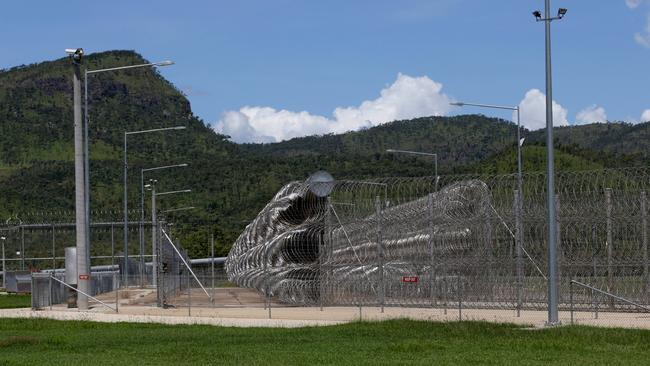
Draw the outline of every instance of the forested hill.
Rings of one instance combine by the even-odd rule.
[[[365,130],[337,135],[305,137],[274,144],[235,144],[215,132],[192,113],[189,102],[182,93],[153,69],[144,68],[92,75],[89,79],[91,158],[91,206],[94,211],[120,210],[122,206],[122,144],[125,131],[184,125],[188,130],[129,136],[129,208],[137,209],[140,198],[139,177],[140,169],[187,162],[191,166],[147,175],[159,180],[159,190],[193,189],[193,193],[161,199],[160,206],[164,209],[190,205],[198,209],[176,213],[168,218],[178,223],[176,231],[193,257],[206,255],[209,232],[215,233],[222,255],[245,226],[283,185],[291,180],[302,179],[318,169],[328,170],[337,178],[363,178],[383,176],[412,176],[433,174],[431,159],[387,154],[385,150],[391,148],[439,153],[440,173],[479,171],[509,173],[515,170],[510,161],[514,155],[516,127],[510,122],[477,115],[420,118],[408,121],[398,121]],[[72,84],[72,69],[68,58],[0,71],[0,219],[14,214],[24,218],[28,212],[53,210],[73,213],[74,194]],[[649,125],[620,125],[592,125],[558,129],[559,150],[568,157],[567,164],[560,163],[559,168],[586,169],[596,166],[647,164]],[[106,68],[147,62],[133,51],[111,51],[89,55],[84,62],[88,69]],[[525,165],[530,169],[540,169],[539,153],[526,153],[538,149],[544,134],[532,132],[524,154],[539,161]]]

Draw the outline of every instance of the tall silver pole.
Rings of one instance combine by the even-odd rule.
[[[517,304],[517,316],[520,316],[522,304],[523,278],[523,230],[522,226],[523,202],[522,165],[521,139],[520,106],[516,106],[517,122],[517,158],[518,166],[517,183],[518,187],[515,199],[516,204],[515,208],[516,220],[516,252],[517,274],[518,289]]]
[[[123,213],[124,218],[123,229],[124,260],[125,287],[128,287],[129,280],[128,263],[128,206],[127,199],[128,201],[127,182],[127,134],[125,131],[124,136],[124,146],[123,179]]]
[[[73,64],[74,71],[73,82],[74,128],[75,166],[75,205],[76,227],[77,268],[79,277],[78,280],[78,290],[86,293],[90,293],[89,270],[87,260],[87,235],[86,231],[87,227],[86,218],[87,211],[85,206],[86,198],[85,188],[84,137],[82,118],[81,102],[80,61],[74,59]],[[77,306],[79,310],[88,310],[88,299],[84,296],[77,296]]]
[[[546,118],[547,140],[547,198],[548,212],[547,211],[548,232],[548,325],[554,325],[559,323],[558,304],[557,261],[556,232],[556,222],[554,168],[553,124],[552,101],[552,79],[551,56],[551,25],[550,0],[545,0],[545,18],[546,72]]]
[[[152,250],[153,254],[152,261],[153,279],[153,283],[154,287],[158,290],[158,257],[157,238],[158,224],[156,212],[156,191],[155,184],[153,181],[151,184],[152,201],[151,204],[152,210],[151,214],[152,216]]]
[[[144,279],[146,272],[146,265],[144,257],[145,253],[144,236],[144,188],[143,175],[143,171],[141,168],[141,180],[140,189],[141,193],[140,200],[140,213],[141,213],[139,229],[140,263],[140,273],[141,287],[145,286],[144,285]]]
[[[85,195],[84,193],[86,216],[86,246],[87,250],[86,252],[88,268],[91,268],[90,249],[90,207],[89,198],[90,194],[89,179],[89,123],[88,100],[88,71],[86,68],[84,71],[84,183]]]

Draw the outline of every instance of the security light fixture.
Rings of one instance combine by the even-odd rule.
[[[559,8],[558,13],[558,18],[561,19],[566,15],[567,11],[567,9],[565,8]]]
[[[541,11],[537,10],[532,13],[535,17],[537,21],[540,21],[542,17]]]

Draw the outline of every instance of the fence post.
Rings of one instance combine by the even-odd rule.
[[[573,325],[574,323],[574,310],[573,291],[573,276],[571,276],[569,285],[570,289],[570,324]]]
[[[191,316],[191,279],[190,275],[189,270],[186,270],[187,280],[188,301],[188,316],[192,317]]]
[[[462,321],[462,298],[461,281],[461,277],[459,273],[457,276],[457,287],[458,301],[458,305],[459,321]]]
[[[25,231],[23,226],[21,226],[21,270],[25,270]]]
[[[642,241],[643,261],[644,265],[643,269],[644,277],[644,288],[647,297],[648,290],[649,280],[650,270],[649,272],[648,253],[648,233],[647,210],[647,200],[646,191],[641,191],[641,219]]]
[[[118,312],[119,306],[119,292],[120,284],[119,279],[120,281],[119,274],[119,265],[118,270],[114,272],[114,276],[113,277],[114,283],[113,287],[115,292],[116,312]],[[110,227],[111,247],[111,263],[113,270],[115,270],[114,265],[115,267],[114,236],[114,226],[112,223]]]
[[[515,235],[516,257],[517,294],[516,316],[520,317],[521,308],[522,308],[523,274],[522,242],[521,241],[522,237],[521,212],[521,197],[519,191],[515,189],[514,194],[515,226]]]
[[[56,255],[55,236],[55,228],[53,224],[52,227],[52,270],[56,269]]]
[[[612,226],[612,188],[605,188],[606,210],[606,223],[607,237],[606,241],[607,253],[607,292],[612,293],[614,289],[613,276],[613,249]],[[610,307],[614,307],[613,299],[609,298],[609,303]]]
[[[321,313],[323,310],[323,299],[324,293],[323,272],[324,250],[325,245],[324,244],[324,237],[326,231],[322,230],[318,238],[318,272],[319,298],[319,306]]]
[[[215,281],[214,260],[214,233],[211,233],[211,275],[212,281],[211,285],[212,289],[212,303],[213,307],[216,305],[215,300]]]
[[[556,242],[557,264],[557,272],[556,285],[558,288],[558,301],[559,303],[562,294],[561,287],[562,279],[561,281],[563,271],[562,264],[564,261],[564,257],[562,247],[562,238],[561,213],[561,208],[560,195],[556,193],[555,197],[556,217]]]
[[[52,271],[52,273],[48,279],[49,281],[49,307],[51,311],[52,309],[53,301],[52,282],[52,276],[54,275],[54,271]]]
[[[436,303],[435,288],[436,276],[435,269],[434,246],[434,233],[433,216],[434,212],[433,203],[433,198],[432,194],[429,194],[428,199],[429,226],[429,243],[430,269],[430,286],[431,306],[435,307]]]
[[[378,270],[379,278],[379,301],[381,308],[381,312],[384,312],[385,295],[384,272],[384,251],[382,233],[381,229],[382,221],[381,202],[379,196],[376,196],[375,201],[376,212],[377,222],[377,238],[378,252],[379,266]]]

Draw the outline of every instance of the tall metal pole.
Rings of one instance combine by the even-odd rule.
[[[89,168],[89,123],[88,100],[88,71],[86,68],[84,71],[84,188],[85,192],[84,194],[86,217],[85,216],[86,232],[86,253],[88,269],[91,267],[90,250],[90,206]]]
[[[156,193],[155,182],[152,181],[151,186],[152,202],[151,200],[152,230],[152,262],[153,284],[155,288],[159,291],[158,286],[158,255],[157,238],[158,224],[156,210]],[[158,306],[162,306],[161,302]]]
[[[128,206],[127,199],[128,201],[127,182],[127,135],[126,131],[124,134],[124,148],[123,177],[123,214],[124,218],[123,229],[124,260],[125,287],[129,288],[128,287],[129,280],[128,263]]]
[[[552,111],[552,78],[551,55],[551,27],[550,0],[545,0],[545,22],[546,86],[546,118],[547,140],[547,198],[548,212],[547,212],[548,232],[548,325],[554,325],[559,323],[558,304],[557,260],[556,233],[555,185],[554,178],[553,114]]]
[[[73,82],[74,128],[75,166],[75,205],[76,227],[77,268],[79,277],[78,280],[78,290],[90,294],[89,267],[87,261],[87,227],[86,216],[87,212],[86,207],[85,178],[84,151],[84,136],[81,105],[80,59],[73,59],[73,67],[74,71]],[[88,299],[84,296],[77,296],[77,306],[79,310],[88,310]]]
[[[146,271],[146,265],[144,257],[145,248],[144,241],[144,185],[143,176],[144,172],[141,168],[141,181],[140,188],[141,192],[140,199],[141,197],[140,204],[140,213],[141,213],[139,229],[140,259],[140,273],[141,287],[145,286],[144,285],[144,278]]]

